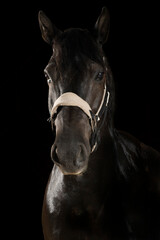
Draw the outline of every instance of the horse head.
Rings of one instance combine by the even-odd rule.
[[[109,28],[109,14],[106,8],[104,7],[95,25],[94,30],[92,33],[85,29],[71,28],[64,31],[59,30],[41,10],[39,13],[39,24],[43,39],[52,46],[52,55],[47,65],[44,70],[49,89],[48,100],[48,104],[52,125],[55,132],[55,138],[51,150],[51,157],[54,162],[61,170],[66,175],[76,175],[84,173],[87,169],[90,154],[94,152],[98,145],[98,133],[103,121],[106,117],[106,110],[111,103],[111,95],[110,91],[111,85],[111,75],[106,58],[103,53],[102,46],[107,40]]]

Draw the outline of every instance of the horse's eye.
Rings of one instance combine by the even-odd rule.
[[[50,78],[47,79],[48,84],[52,83],[52,79]]]
[[[45,78],[47,79],[47,83],[49,84],[53,81],[52,80],[46,72],[45,73]]]
[[[105,72],[99,72],[96,77],[97,82],[98,81],[101,81],[103,79],[104,73]]]

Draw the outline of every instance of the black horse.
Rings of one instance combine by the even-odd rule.
[[[109,28],[109,13],[104,6],[95,26],[94,30],[91,34],[88,30],[73,28],[62,31],[56,28],[42,11],[39,12],[39,23],[43,39],[52,46],[53,52],[48,64],[44,70],[49,88],[48,103],[54,138],[54,142],[50,152],[54,165],[45,192],[42,215],[42,223],[45,240],[127,240],[160,240],[160,154],[155,150],[139,141],[127,133],[116,130],[113,123],[115,90],[112,74],[103,50],[102,46],[107,40]]]

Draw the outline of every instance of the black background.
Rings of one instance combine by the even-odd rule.
[[[12,76],[13,90],[9,83],[7,90],[14,92],[14,99],[8,98],[8,104],[14,105],[14,109],[11,122],[2,129],[3,138],[6,140],[7,146],[5,150],[7,155],[11,152],[11,157],[7,166],[11,173],[7,175],[6,179],[11,178],[6,189],[13,190],[9,194],[9,206],[7,216],[7,224],[9,228],[14,225],[14,233],[16,239],[43,239],[41,224],[41,211],[44,192],[48,177],[52,167],[52,163],[50,159],[50,149],[52,142],[52,135],[50,124],[46,121],[49,116],[47,105],[48,86],[44,77],[43,70],[49,59],[52,53],[51,47],[42,40],[38,22],[38,11],[43,10],[56,26],[62,30],[71,27],[76,27],[92,29],[100,13],[103,6],[107,6],[110,13],[111,22],[108,42],[105,44],[104,49],[112,70],[116,86],[116,103],[115,124],[116,128],[124,130],[130,133],[145,143],[150,145],[160,151],[160,137],[159,114],[160,95],[159,92],[159,24],[160,22],[158,2],[154,1],[115,1],[111,0],[101,1],[50,1],[43,1],[39,3],[33,2],[21,1],[12,5],[5,15],[8,19],[9,43],[9,49],[14,51],[9,57],[9,62],[11,62],[13,67]],[[11,233],[6,231],[6,237]],[[9,146],[13,145],[13,152]],[[12,135],[10,129],[14,130]],[[14,210],[12,215],[10,209]],[[16,104],[13,103],[16,98]]]

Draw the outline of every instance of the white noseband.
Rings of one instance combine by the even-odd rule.
[[[94,131],[95,122],[94,121],[92,113],[92,110],[89,104],[84,100],[76,94],[72,92],[67,92],[65,93],[64,93],[55,101],[51,111],[51,117],[53,117],[57,112],[58,107],[61,106],[74,106],[78,107],[83,110],[83,111],[89,118],[91,122],[92,131]],[[100,120],[99,115],[99,113],[103,105],[106,93],[106,86],[105,84],[103,96],[99,107],[98,110],[95,115],[97,117],[97,121],[99,121]],[[108,93],[107,97],[106,106],[108,105],[110,94],[111,93],[107,92]]]

